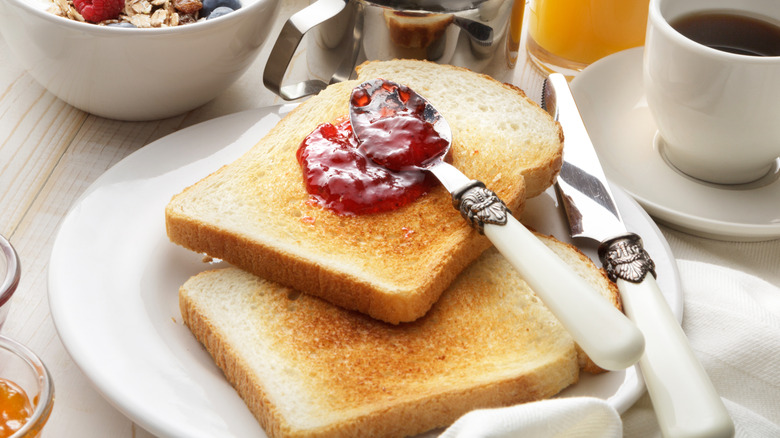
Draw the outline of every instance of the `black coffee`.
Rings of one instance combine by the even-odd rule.
[[[670,23],[680,33],[690,39],[699,43],[718,50],[744,55],[759,56],[780,56],[780,26],[767,21],[751,17],[715,11],[703,11],[680,17]]]

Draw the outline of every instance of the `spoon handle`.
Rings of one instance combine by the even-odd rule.
[[[473,227],[486,235],[496,247],[521,275],[596,365],[604,369],[613,370],[625,369],[639,361],[644,349],[644,337],[635,324],[616,308],[549,248],[512,216],[503,202],[480,181],[470,180],[456,168],[443,161],[439,161],[429,169],[453,196],[453,204]]]
[[[555,253],[512,216],[508,215],[506,225],[484,224],[484,233],[526,281],[596,365],[609,370],[625,369],[638,361],[644,349],[644,338],[636,326]]]
[[[644,337],[635,324],[616,308],[548,247],[511,215],[503,202],[481,182],[473,180],[452,192],[454,206],[471,225],[485,235],[521,275],[596,365],[609,370],[625,369],[638,361],[644,349]]]

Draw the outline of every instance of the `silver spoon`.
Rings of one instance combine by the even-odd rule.
[[[625,369],[638,361],[644,349],[644,338],[635,325],[594,289],[551,250],[512,216],[503,202],[480,181],[471,180],[456,168],[444,161],[451,146],[452,132],[444,117],[424,98],[406,86],[382,79],[375,79],[363,83],[354,89],[350,101],[350,120],[360,148],[370,159],[392,170],[404,170],[417,168],[432,172],[452,195],[454,205],[472,226],[488,237],[495,246],[522,276],[573,337],[580,346],[599,367],[611,370]],[[404,138],[388,137],[388,124],[419,123],[432,144],[422,150]]]

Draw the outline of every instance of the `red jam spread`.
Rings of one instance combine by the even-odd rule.
[[[340,214],[367,214],[394,210],[412,202],[428,191],[435,183],[435,179],[423,171],[415,170],[397,172],[389,170],[375,163],[358,150],[358,144],[348,119],[336,121],[336,124],[326,123],[319,126],[305,138],[297,152],[297,157],[302,169],[306,187],[317,203]]]
[[[377,78],[358,87],[352,92],[353,121],[360,138],[356,136],[348,118],[340,119],[335,125],[328,123],[319,126],[303,140],[296,155],[301,166],[307,190],[320,205],[342,214],[365,214],[394,210],[412,202],[430,189],[436,180],[420,168],[445,155],[450,142],[441,136],[426,118],[426,101],[407,87]]]
[[[0,438],[10,437],[26,423],[32,415],[33,411],[32,405],[24,390],[14,383],[8,380],[0,378]]]

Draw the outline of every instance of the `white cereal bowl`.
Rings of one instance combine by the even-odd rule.
[[[253,62],[267,38],[278,10],[279,0],[242,0],[242,8],[218,18],[175,27],[144,29],[109,27],[74,21],[47,12],[48,0],[0,0],[0,31],[14,54],[35,80],[56,96],[77,108],[102,117],[130,121],[153,120],[177,115],[198,107],[215,98],[239,77]]]

